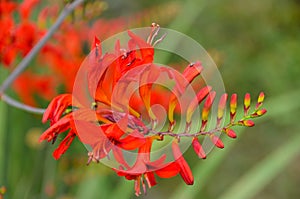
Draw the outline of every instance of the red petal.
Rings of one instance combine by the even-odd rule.
[[[176,161],[180,168],[180,174],[183,179],[187,185],[193,185],[194,181],[194,178],[191,170],[189,166],[183,157],[183,156],[181,157]]]
[[[153,47],[141,38],[136,35],[130,31],[128,31],[128,35],[130,36],[132,41],[137,45],[140,51],[141,55],[142,63],[139,64],[142,64],[151,63],[153,61],[154,51]],[[135,50],[134,46],[132,44],[130,50]]]
[[[178,145],[178,143],[176,139],[172,144],[173,156],[174,154],[175,161],[178,165],[180,169],[180,174],[183,179],[184,180],[186,184],[191,185],[193,184],[194,180],[191,170],[189,166],[183,157],[183,156]]]
[[[6,14],[10,14],[17,6],[18,5],[14,2],[6,1],[1,1],[0,6],[0,12],[4,17],[5,15]],[[8,21],[3,21],[3,23],[9,21],[7,20]]]
[[[119,140],[125,133],[127,129],[128,121],[128,116],[126,115],[116,123],[112,124],[105,125],[105,130],[103,127],[104,132],[109,139]]]
[[[92,123],[84,121],[77,121],[75,122],[77,134],[79,138],[84,144],[88,144],[92,146],[97,145],[97,143],[102,142],[103,142],[108,139],[107,138],[104,134],[102,129],[101,126],[98,126]]]
[[[149,189],[150,188],[155,185],[157,184],[155,177],[153,172],[148,172],[144,174],[144,178],[146,179]]]
[[[131,168],[130,167],[127,163],[126,160],[125,160],[121,149],[118,147],[113,146],[112,149],[112,153],[113,151],[114,156],[118,163],[119,163],[127,169]]]
[[[166,166],[167,165],[169,164],[164,164],[164,163],[166,159],[166,155],[164,153],[160,158],[152,162],[150,162],[150,160],[146,162],[146,164],[149,172],[150,171],[156,171]]]
[[[61,133],[72,127],[71,125],[72,115],[70,114],[68,115],[67,115],[61,119],[56,123],[49,128],[40,136],[39,140],[40,142],[47,139],[47,141],[50,141],[54,139],[56,135]]]
[[[63,94],[54,98],[48,106],[43,116],[42,121],[44,124],[47,120],[51,120],[51,123],[54,123],[58,121],[62,114],[66,109],[68,107],[72,105],[72,95],[70,94]]]
[[[33,9],[33,7],[40,1],[38,0],[25,0],[20,6],[20,12],[21,16],[23,19],[27,19],[28,18],[30,13]]]
[[[57,160],[61,157],[62,153],[63,155],[69,147],[76,135],[72,130],[71,130],[61,143],[60,143],[58,147],[53,153],[53,157]]]
[[[129,135],[124,138],[120,140],[119,141],[118,146],[126,150],[133,150],[138,148],[145,144],[145,142],[146,142],[144,138],[137,137],[130,135]]]
[[[174,162],[160,169],[155,171],[155,172],[159,177],[164,178],[170,178],[177,175],[180,171],[180,168],[176,162]]]

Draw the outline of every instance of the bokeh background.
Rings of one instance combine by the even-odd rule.
[[[184,154],[190,164],[195,177],[195,185],[186,186],[179,177],[158,180],[158,185],[148,190],[147,195],[138,197],[143,199],[160,198],[181,199],[185,198],[224,199],[244,199],[248,198],[265,199],[296,199],[300,197],[300,110],[300,0],[266,0],[262,1],[226,0],[205,1],[201,0],[181,0],[153,1],[115,0],[113,1],[99,1],[91,2],[92,6],[87,5],[84,15],[80,9],[67,19],[73,27],[80,27],[82,23],[87,23],[93,30],[88,34],[81,32],[79,38],[86,37],[84,45],[77,47],[79,52],[70,53],[70,56],[78,53],[81,57],[73,63],[79,63],[87,52],[93,37],[93,31],[103,40],[113,34],[130,28],[148,26],[154,21],[164,27],[179,31],[195,39],[207,50],[218,66],[228,93],[236,92],[242,97],[247,91],[256,97],[261,90],[266,94],[265,106],[268,110],[267,115],[257,121],[256,127],[238,130],[238,138],[234,140],[225,139],[225,149],[215,149],[206,160],[199,160],[190,149]],[[60,161],[55,161],[51,155],[56,145],[38,142],[39,135],[47,128],[49,124],[41,124],[41,116],[25,112],[0,102],[0,185],[6,188],[5,198],[17,199],[51,198],[64,199],[101,198],[105,199],[134,198],[133,183],[117,176],[112,170],[100,164],[85,165],[87,159],[85,146],[76,141]],[[41,97],[45,85],[35,84],[25,80],[21,84],[26,86],[21,88],[15,85],[7,92],[17,100],[26,101],[40,107],[46,107],[50,99],[58,93],[64,92],[68,87],[62,84],[70,79],[57,78],[50,84],[57,90]],[[33,69],[26,70],[27,74],[44,75],[46,69],[48,77],[57,76],[64,72],[49,69],[50,64],[45,67],[38,57],[31,63]],[[4,80],[22,58],[18,56],[10,66],[0,64],[0,84]],[[33,20],[43,8],[50,6],[50,1],[42,1],[31,11]],[[42,28],[49,28],[56,17],[47,20]],[[63,4],[58,2],[58,11],[62,9]],[[55,43],[55,37],[48,41]],[[34,102],[27,99],[33,96]],[[35,86],[43,88],[34,90]],[[18,22],[18,14],[14,15]],[[69,43],[73,43],[71,38]]]

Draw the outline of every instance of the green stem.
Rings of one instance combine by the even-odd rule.
[[[171,199],[176,199],[195,198],[201,192],[204,187],[204,183],[209,180],[209,177],[220,167],[222,162],[225,161],[226,157],[230,153],[231,149],[233,149],[236,142],[229,143],[225,141],[224,144],[227,146],[221,151],[213,151],[210,155],[207,160],[204,161],[203,165],[197,166],[193,169],[194,176],[196,180],[195,185],[191,187],[186,186],[184,183],[181,183],[176,190],[172,193]],[[264,117],[257,122],[261,122],[272,117],[278,117],[278,115],[284,115],[285,113],[289,113],[294,110],[300,107],[299,100],[295,100],[300,98],[300,90],[295,90],[295,91],[276,97],[271,100],[266,102],[266,109],[270,110],[266,117]],[[277,167],[284,168],[285,165],[281,165]],[[283,102],[286,106],[281,106]],[[285,157],[281,162],[286,160]],[[274,173],[270,173],[275,176],[275,171]],[[288,146],[289,142],[284,146]],[[294,154],[288,158],[292,158]],[[293,148],[295,151],[297,149]],[[279,169],[276,170],[279,171]]]
[[[0,175],[1,183],[2,183],[6,184],[6,177],[7,171],[6,173],[7,167],[7,158],[6,154],[8,142],[6,142],[7,138],[7,132],[6,128],[7,122],[7,105],[0,101]],[[1,184],[0,185],[1,187]]]
[[[45,111],[45,109],[37,108],[30,106],[27,105],[19,102],[4,94],[4,95],[0,96],[2,97],[1,99],[8,104],[12,106],[28,112],[38,114],[43,114]]]

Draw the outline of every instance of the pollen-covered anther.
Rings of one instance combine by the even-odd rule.
[[[151,25],[151,31],[147,39],[147,43],[154,46],[158,43],[156,40],[154,43],[154,40],[158,33],[160,29],[160,28],[159,24],[157,24],[153,22]],[[160,40],[162,40],[164,36],[163,37],[158,40],[162,39]]]
[[[249,93],[246,93],[244,99],[244,114],[245,116],[248,115],[249,110],[251,102],[251,97]]]
[[[95,156],[94,154],[95,153],[91,151],[89,152],[88,153],[88,160],[86,164],[87,165],[88,165],[92,162],[100,163],[99,162],[99,156]]]
[[[164,139],[164,135],[158,133],[158,134],[154,136],[152,137],[158,141],[163,141]]]
[[[255,123],[251,120],[242,120],[238,121],[238,124],[244,126],[251,127],[255,125]]]
[[[89,165],[93,159],[93,152],[88,152],[88,160],[86,164],[87,165]]]
[[[96,110],[98,107],[97,102],[92,102],[91,104],[91,108],[92,110]]]

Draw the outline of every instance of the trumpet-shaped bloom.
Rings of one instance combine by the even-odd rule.
[[[192,185],[194,181],[193,173],[183,156],[180,144],[181,137],[192,138],[192,145],[199,158],[206,159],[206,153],[199,140],[198,136],[207,136],[216,147],[223,149],[224,145],[216,132],[224,133],[234,139],[237,134],[230,128],[235,125],[254,126],[253,122],[247,118],[263,115],[266,111],[260,108],[264,98],[263,92],[260,96],[254,113],[248,114],[250,110],[250,93],[245,96],[245,117],[235,122],[237,103],[237,94],[232,95],[230,102],[230,123],[226,126],[222,126],[221,122],[224,117],[228,94],[222,95],[217,108],[216,127],[210,130],[206,130],[212,113],[216,92],[209,86],[204,86],[191,97],[190,85],[201,73],[203,68],[200,62],[190,63],[182,73],[167,67],[162,67],[154,64],[154,45],[161,39],[154,41],[159,29],[157,25],[153,24],[150,35],[146,41],[128,30],[129,39],[126,47],[122,46],[120,41],[116,41],[113,52],[102,53],[101,41],[95,38],[91,53],[84,62],[75,84],[73,93],[59,95],[52,100],[43,116],[43,122],[50,121],[50,127],[40,136],[40,141],[54,142],[67,131],[66,135],[52,155],[58,160],[67,150],[76,136],[84,145],[89,146],[88,158],[88,165],[91,161],[98,162],[105,158],[116,160],[113,169],[119,176],[123,176],[128,180],[135,180],[135,195],[141,194],[142,190],[146,193],[146,186],[151,187],[157,184],[156,177],[169,178],[179,174],[187,185]],[[157,142],[163,142],[166,135],[174,138],[169,143],[171,154],[164,151],[158,156],[153,156],[154,150],[153,144]],[[180,110],[186,122],[186,129],[180,133],[175,133],[177,117],[176,107]],[[197,113],[201,117],[199,131],[191,133],[192,125],[199,125],[194,123],[193,118]],[[167,89],[161,86],[162,82],[172,86]],[[204,102],[203,106],[199,111],[199,104]]]

